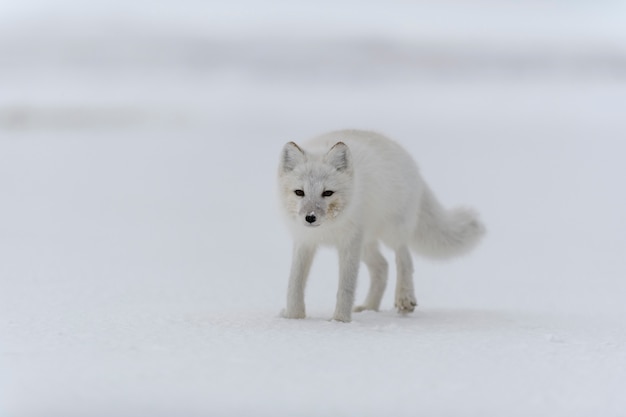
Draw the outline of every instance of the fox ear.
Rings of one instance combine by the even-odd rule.
[[[332,147],[324,157],[324,161],[330,164],[335,167],[339,171],[346,171],[350,170],[352,165],[351,160],[350,150],[346,144],[342,142],[338,142]]]
[[[288,142],[283,148],[281,157],[280,170],[282,172],[287,172],[291,171],[298,165],[306,161],[306,157],[305,153],[298,145],[293,142]]]

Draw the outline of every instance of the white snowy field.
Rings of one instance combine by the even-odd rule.
[[[452,1],[443,6],[393,2],[388,10],[368,1],[364,19],[354,18],[342,34],[340,20],[349,17],[347,1],[336,15],[290,6],[291,18],[259,19],[223,6],[211,26],[202,30],[202,6],[192,2],[142,17],[140,1],[125,19],[116,33],[100,33],[97,28],[105,19],[78,7],[81,22],[68,19],[71,0],[54,17],[37,20],[24,4],[49,13],[42,2],[30,1],[3,8],[0,47],[0,415],[9,417],[62,416],[355,416],[622,416],[626,407],[626,198],[622,183],[626,176],[626,46],[614,14],[581,1],[574,14],[554,25],[540,19],[534,39],[528,39],[516,13],[492,12],[485,25],[413,28],[409,13],[423,9],[428,20],[439,15],[460,23],[468,8]],[[474,205],[489,229],[486,239],[473,254],[446,264],[415,258],[418,310],[405,318],[393,312],[393,278],[379,313],[356,313],[351,324],[331,323],[337,279],[336,255],[328,249],[317,256],[307,291],[308,319],[292,321],[277,317],[284,305],[291,242],[280,218],[275,188],[276,163],[283,143],[340,128],[375,129],[399,141],[414,155],[426,179],[444,205]],[[294,40],[277,36],[295,26],[304,32]],[[362,270],[357,298],[364,298],[368,276]],[[314,31],[315,23],[328,24],[330,35]],[[273,29],[267,38],[253,36],[260,27]],[[518,10],[532,16],[541,14],[529,6]],[[146,34],[129,30],[139,20]],[[590,28],[576,26],[587,15]],[[503,32],[494,44],[487,35]],[[562,36],[575,26],[577,37]]]

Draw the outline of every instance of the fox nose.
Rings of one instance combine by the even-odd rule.
[[[316,216],[312,213],[305,216],[305,219],[307,222],[312,224],[313,223],[316,221]]]

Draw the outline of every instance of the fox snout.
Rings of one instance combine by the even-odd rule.
[[[304,203],[301,207],[300,211],[300,215],[303,219],[304,225],[308,227],[316,227],[320,225],[325,215],[325,209],[318,203],[312,201]]]
[[[305,216],[306,223],[307,222],[311,224],[315,223],[317,219],[314,212],[312,212],[308,214]]]
[[[320,216],[319,218],[315,213],[311,213],[306,215],[305,214],[303,221],[303,225],[306,227],[317,227],[321,225],[322,224]]]

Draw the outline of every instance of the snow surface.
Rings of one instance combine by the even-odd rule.
[[[626,39],[616,23],[624,8],[620,2],[553,2],[549,9],[486,1],[478,10],[456,2],[392,2],[388,9],[369,1],[362,16],[349,19],[352,2],[341,2],[337,15],[326,2],[318,9],[271,2],[286,13],[278,17],[248,1],[208,10],[203,2],[154,2],[156,9],[142,15],[146,2],[116,3],[87,10],[77,2],[3,2],[0,52],[0,416],[380,416],[623,416],[626,409],[626,197],[624,193],[626,138]],[[415,259],[418,310],[405,318],[393,312],[393,279],[383,301],[383,312],[355,314],[351,324],[331,323],[337,277],[336,254],[326,249],[317,256],[309,283],[306,320],[281,320],[290,260],[290,240],[278,214],[274,172],[283,143],[347,126],[381,131],[401,142],[416,158],[425,177],[444,205],[469,204],[479,209],[490,233],[473,254],[447,264]],[[524,17],[547,14],[529,38]],[[357,299],[364,298],[368,275],[362,271]],[[432,23],[415,29],[407,12]],[[487,25],[462,19],[469,10]],[[465,24],[434,25],[435,17]],[[204,15],[222,25],[202,25]]]

